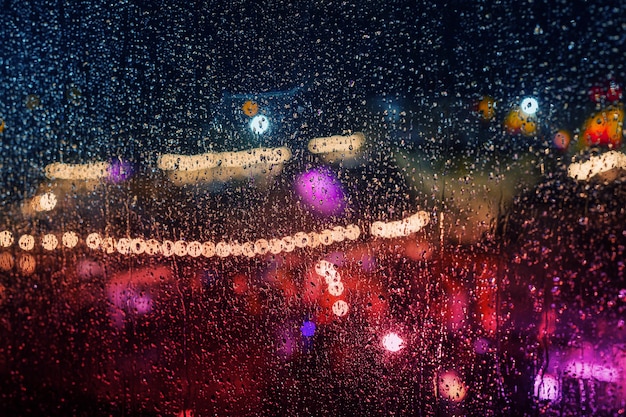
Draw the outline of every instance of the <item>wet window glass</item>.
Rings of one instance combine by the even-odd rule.
[[[626,69],[626,7],[617,2],[568,0],[388,2],[104,1],[37,0],[28,2],[4,1],[0,14],[0,412],[1,416],[274,416],[278,415],[399,416],[515,415],[612,416],[626,414],[626,155],[623,148]]]

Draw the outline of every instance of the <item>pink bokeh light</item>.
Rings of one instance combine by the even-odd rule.
[[[343,213],[346,207],[346,200],[343,188],[336,175],[330,170],[322,168],[308,170],[298,176],[295,183],[295,190],[302,200],[305,206],[314,212],[325,216],[338,215]]]

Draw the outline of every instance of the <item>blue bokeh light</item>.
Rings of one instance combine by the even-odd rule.
[[[301,331],[303,336],[307,337],[311,337],[315,334],[316,327],[315,323],[311,321],[304,321],[303,325],[301,327]]]

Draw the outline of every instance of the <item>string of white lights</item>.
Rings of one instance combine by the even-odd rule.
[[[85,246],[90,249],[105,252],[109,254],[134,255],[191,257],[196,258],[202,256],[206,258],[216,257],[243,256],[251,258],[268,254],[278,254],[282,252],[291,252],[297,249],[312,248],[327,246],[347,240],[354,241],[360,237],[361,231],[358,225],[351,224],[346,226],[337,226],[317,232],[300,232],[280,238],[259,239],[242,243],[235,241],[206,242],[179,240],[167,240],[159,241],[152,238],[146,239],[142,237],[127,237],[115,238],[95,232],[88,234],[84,239]],[[21,234],[17,240],[17,247],[25,252],[34,251],[37,245],[47,251],[53,251],[61,248],[72,249],[77,248],[81,240],[75,231],[67,231],[59,235],[52,233],[44,234],[38,240],[33,234]],[[395,238],[409,235],[422,229],[429,222],[429,216],[426,212],[420,211],[412,216],[396,222],[375,222],[370,226],[371,235],[380,238]],[[10,230],[0,231],[0,248],[9,248],[15,244],[16,238]],[[326,275],[331,270],[327,267],[322,274]]]

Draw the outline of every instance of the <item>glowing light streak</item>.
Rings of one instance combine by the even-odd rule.
[[[617,382],[619,379],[620,373],[618,369],[608,366],[592,363],[581,361],[571,361],[566,364],[564,371],[565,375],[579,379],[593,379],[604,382]]]
[[[193,155],[164,154],[159,157],[157,164],[158,168],[167,171],[200,171],[219,167],[234,168],[251,167],[257,165],[277,165],[288,161],[292,155],[290,149],[286,147],[268,148],[261,147],[235,152],[208,153]]]
[[[320,137],[309,140],[308,149],[312,154],[321,154],[327,157],[353,157],[361,151],[365,143],[365,137],[363,133],[358,132],[348,136],[344,136],[336,135],[328,137]]]
[[[568,174],[570,177],[579,181],[588,181],[597,175],[603,174],[616,169],[626,170],[626,155],[617,151],[609,151],[600,155],[592,156],[588,161],[577,163],[572,163],[568,168]]]
[[[408,236],[419,231],[429,223],[429,214],[423,211],[421,211],[403,220],[388,222],[384,222],[378,221],[371,224],[370,231],[371,235],[375,237],[386,238],[395,238]]]
[[[44,170],[46,177],[50,179],[73,180],[97,180],[107,178],[110,167],[110,164],[106,162],[91,162],[93,163],[81,164],[76,164],[54,163],[47,165]]]

